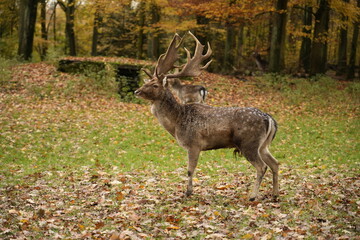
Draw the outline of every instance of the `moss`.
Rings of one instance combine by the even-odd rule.
[[[141,70],[143,67],[147,67],[152,64],[150,62],[142,61],[134,61],[130,62],[128,59],[124,58],[93,58],[95,59],[87,58],[67,58],[59,60],[58,65],[58,70],[62,72],[78,74],[82,74],[89,75],[100,72],[107,71],[115,71],[114,73],[115,79],[118,83],[118,92],[121,98],[125,101],[133,101],[134,99],[133,92],[138,88],[143,79],[143,75]],[[112,67],[107,67],[110,65]]]
[[[100,71],[105,69],[105,63],[103,62],[94,62],[88,61],[72,60],[63,59],[59,61],[58,68],[59,71],[69,73],[84,73],[88,71],[92,71],[95,72]]]

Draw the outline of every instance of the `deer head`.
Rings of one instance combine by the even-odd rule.
[[[209,42],[207,51],[203,56],[204,47],[196,37],[189,31],[189,35],[195,40],[196,44],[194,55],[192,56],[188,49],[184,48],[186,52],[187,56],[187,61],[184,65],[179,67],[174,65],[180,57],[178,51],[184,39],[184,37],[181,38],[178,34],[175,34],[166,52],[159,57],[153,72],[151,74],[148,70],[144,69],[144,72],[151,78],[139,90],[134,93],[137,95],[145,98],[143,91],[150,89],[145,85],[151,85],[153,89],[163,85],[164,88],[168,85],[167,80],[169,78],[196,77],[200,75],[202,70],[206,69],[212,61],[212,59],[203,66],[200,64],[204,61],[210,57],[212,52]],[[168,73],[172,70],[178,68],[182,69],[176,73]]]

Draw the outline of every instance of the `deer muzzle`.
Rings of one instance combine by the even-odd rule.
[[[139,96],[141,92],[140,88],[139,90],[138,88],[135,92],[134,90],[134,95],[137,96]]]

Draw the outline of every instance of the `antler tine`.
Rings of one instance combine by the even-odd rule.
[[[198,39],[189,31],[189,33],[193,38],[196,42],[196,46],[195,48],[194,55],[191,59],[191,55],[188,49],[184,48],[186,52],[187,56],[187,62],[179,73],[172,74],[168,74],[167,76],[168,78],[185,77],[195,77],[200,75],[202,70],[206,69],[210,64],[212,60],[208,62],[203,66],[201,66],[201,62],[205,60],[211,56],[212,52],[212,50],[209,43],[207,43],[208,49],[205,55],[203,55],[204,45],[202,45]]]
[[[163,78],[165,74],[169,71],[174,68],[174,64],[177,60],[179,56],[178,57],[178,52],[177,52],[184,38],[182,38],[176,33],[173,38],[166,52],[160,56],[157,63],[155,67],[155,70],[153,76],[158,78],[160,80],[159,78]],[[177,41],[179,41],[178,45]]]
[[[211,43],[207,42],[208,49],[206,54],[202,56],[204,57],[203,58],[204,60],[210,57],[212,53],[212,48],[211,50],[210,44]],[[201,67],[202,70],[206,69],[210,64],[212,62],[212,58],[210,61],[206,63],[203,67]]]
[[[149,70],[144,68],[142,68],[140,69],[146,73],[146,75],[148,75],[151,79],[153,77]]]
[[[195,55],[201,55],[203,59],[205,59],[209,57],[212,53],[212,50],[210,46],[209,42],[207,43],[208,49],[206,54],[204,55],[202,55],[204,47],[204,45],[202,45],[200,41],[196,38],[194,34],[189,31],[189,33],[193,38],[196,42],[196,46],[194,56],[195,58]]]

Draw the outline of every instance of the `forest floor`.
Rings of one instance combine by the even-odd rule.
[[[360,239],[360,138],[360,83],[333,80],[324,76],[311,79],[296,79],[285,76],[265,75],[261,77],[248,77],[243,81],[230,77],[206,73],[195,79],[196,84],[204,84],[209,90],[208,104],[216,106],[253,106],[272,114],[279,124],[279,131],[270,149],[280,163],[280,198],[274,202],[271,197],[271,171],[267,172],[261,188],[261,198],[252,202],[248,200],[248,195],[255,178],[255,169],[242,157],[235,159],[232,155],[232,150],[221,150],[202,152],[194,181],[194,193],[190,198],[183,197],[187,181],[186,172],[186,154],[152,116],[148,103],[137,104],[121,102],[116,94],[116,84],[100,76],[89,77],[59,73],[53,65],[46,63],[28,63],[1,68],[0,113],[0,239],[229,239]]]

